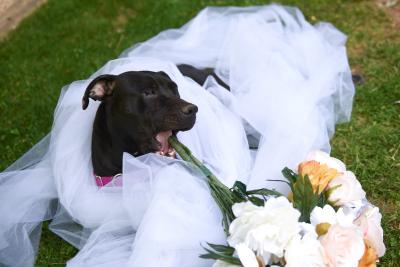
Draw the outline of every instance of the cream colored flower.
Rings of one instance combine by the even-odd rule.
[[[328,267],[350,267],[357,266],[365,251],[365,246],[362,233],[358,227],[354,225],[349,227],[345,227],[338,225],[331,225],[331,226],[326,234],[320,237],[320,242],[324,250],[325,263],[326,263]]]
[[[247,247],[256,252],[257,255],[262,257],[263,261],[267,264],[269,263],[272,255],[279,257],[283,257],[284,250],[291,239],[300,232],[300,227],[298,221],[300,214],[285,197],[270,198],[266,203],[264,207],[258,207],[250,202],[240,203],[233,206],[234,213],[237,218],[231,223],[229,231],[230,235],[228,238],[228,243],[235,248],[238,244],[245,243]]]
[[[343,174],[333,179],[329,183],[328,188],[334,188],[329,197],[329,201],[333,203],[336,206],[341,206],[345,205],[350,206],[360,206],[361,201],[366,197],[366,193],[362,188],[360,183],[356,178],[353,172],[349,171],[345,171]]]
[[[307,234],[302,237],[298,235],[292,239],[286,249],[285,254],[286,267],[325,267],[324,258],[324,251],[322,246],[315,236],[311,234]]]
[[[325,205],[323,208],[319,207],[315,207],[312,211],[310,215],[310,221],[312,225],[316,226],[322,223],[329,223],[327,224],[333,225],[337,224],[345,227],[349,227],[353,225],[353,220],[354,222],[355,217],[353,213],[345,213],[343,209],[339,208],[337,212],[333,209],[333,207],[329,205]]]
[[[354,222],[354,224],[358,225],[362,231],[365,239],[369,241],[369,242],[376,252],[378,257],[382,257],[385,253],[386,249],[383,240],[383,230],[381,226],[381,220],[382,216],[379,211],[377,207],[368,206],[362,213]]]

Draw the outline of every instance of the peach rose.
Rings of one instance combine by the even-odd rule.
[[[332,225],[326,234],[320,237],[319,239],[324,250],[325,263],[326,263],[328,267],[342,267],[357,266],[365,251],[365,246],[362,233],[359,228],[354,225],[350,227],[345,227],[338,225]]]

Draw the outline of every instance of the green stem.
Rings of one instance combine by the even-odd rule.
[[[231,190],[220,181],[200,160],[198,160],[186,146],[179,142],[175,136],[171,136],[169,139],[170,144],[184,161],[191,163],[197,167],[207,178],[211,193],[211,194],[218,206],[223,216],[223,224],[226,235],[229,233],[229,226],[231,222],[235,219],[235,217],[232,211],[232,207],[234,204],[234,196]]]

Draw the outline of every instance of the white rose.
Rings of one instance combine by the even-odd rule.
[[[244,243],[251,249],[261,256],[264,262],[268,265],[272,254],[282,258],[284,250],[291,239],[300,232],[300,227],[298,221],[300,214],[285,197],[270,198],[266,203],[264,207],[258,207],[250,202],[235,204],[233,208],[236,218],[231,224],[229,229],[230,235],[227,242],[234,248],[239,244]]]
[[[235,248],[237,254],[243,266],[244,267],[258,267],[259,265],[256,256],[253,251],[249,248],[243,243],[242,244],[238,244]]]
[[[335,178],[328,183],[328,188],[332,188],[337,186],[337,188],[333,190],[329,197],[329,201],[333,202],[335,206],[344,206],[342,205],[351,206],[360,206],[361,201],[365,198],[366,194],[358,180],[356,178],[353,172],[349,171],[345,171],[343,174]]]
[[[324,258],[324,251],[322,246],[318,240],[311,234],[305,234],[302,239],[300,235],[293,238],[290,242],[286,249],[285,254],[286,267],[325,267]]]
[[[347,227],[352,226],[354,221],[355,217],[353,213],[345,213],[343,209],[339,208],[337,212],[333,209],[333,207],[329,205],[325,205],[323,208],[319,207],[315,207],[312,211],[310,216],[310,220],[311,224],[315,226],[322,223],[329,223],[330,225],[334,225],[336,224]]]
[[[362,233],[358,227],[354,225],[349,227],[345,227],[338,225],[332,225],[326,234],[320,237],[320,242],[324,250],[324,256],[325,262],[328,267],[349,267],[358,266],[359,261],[362,257],[365,250],[365,246]]]
[[[315,226],[311,224],[303,222],[301,222],[299,223],[301,230],[300,234],[303,236],[305,235],[309,235],[315,238],[319,237],[318,236],[316,232]]]
[[[253,202],[248,201],[246,202],[235,203],[232,207],[232,210],[236,218],[244,215],[247,213],[251,213],[258,210],[259,211],[260,211],[264,208],[263,207],[257,206],[252,203]]]
[[[342,172],[346,171],[346,167],[344,163],[338,159],[331,157],[328,153],[321,151],[313,151],[308,154],[305,161],[309,161],[313,160],[318,162],[321,164],[325,164],[330,168],[336,169],[338,172]]]
[[[364,238],[368,240],[376,251],[378,257],[382,257],[385,253],[386,249],[383,240],[383,230],[381,226],[381,220],[382,216],[379,211],[377,207],[368,206],[363,212],[360,217],[356,219],[354,223],[360,227],[364,234]]]

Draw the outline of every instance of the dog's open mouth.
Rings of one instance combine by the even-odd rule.
[[[156,153],[163,156],[167,156],[169,157],[176,158],[176,153],[174,149],[169,145],[169,141],[168,140],[171,135],[173,135],[172,129],[167,131],[159,132],[156,136],[155,138],[156,140],[159,144],[159,150],[154,153]]]
[[[166,126],[162,127],[158,133],[156,130],[156,135],[153,137],[156,142],[157,146],[155,153],[160,155],[169,157],[176,158],[176,152],[170,145],[168,140],[170,136],[176,136],[177,132],[183,131],[187,131],[193,128],[194,124],[195,124],[196,118],[197,107],[195,106],[195,110],[193,114],[187,115],[182,119],[177,118],[172,116],[173,120],[169,117],[164,121],[169,126],[165,127]]]

